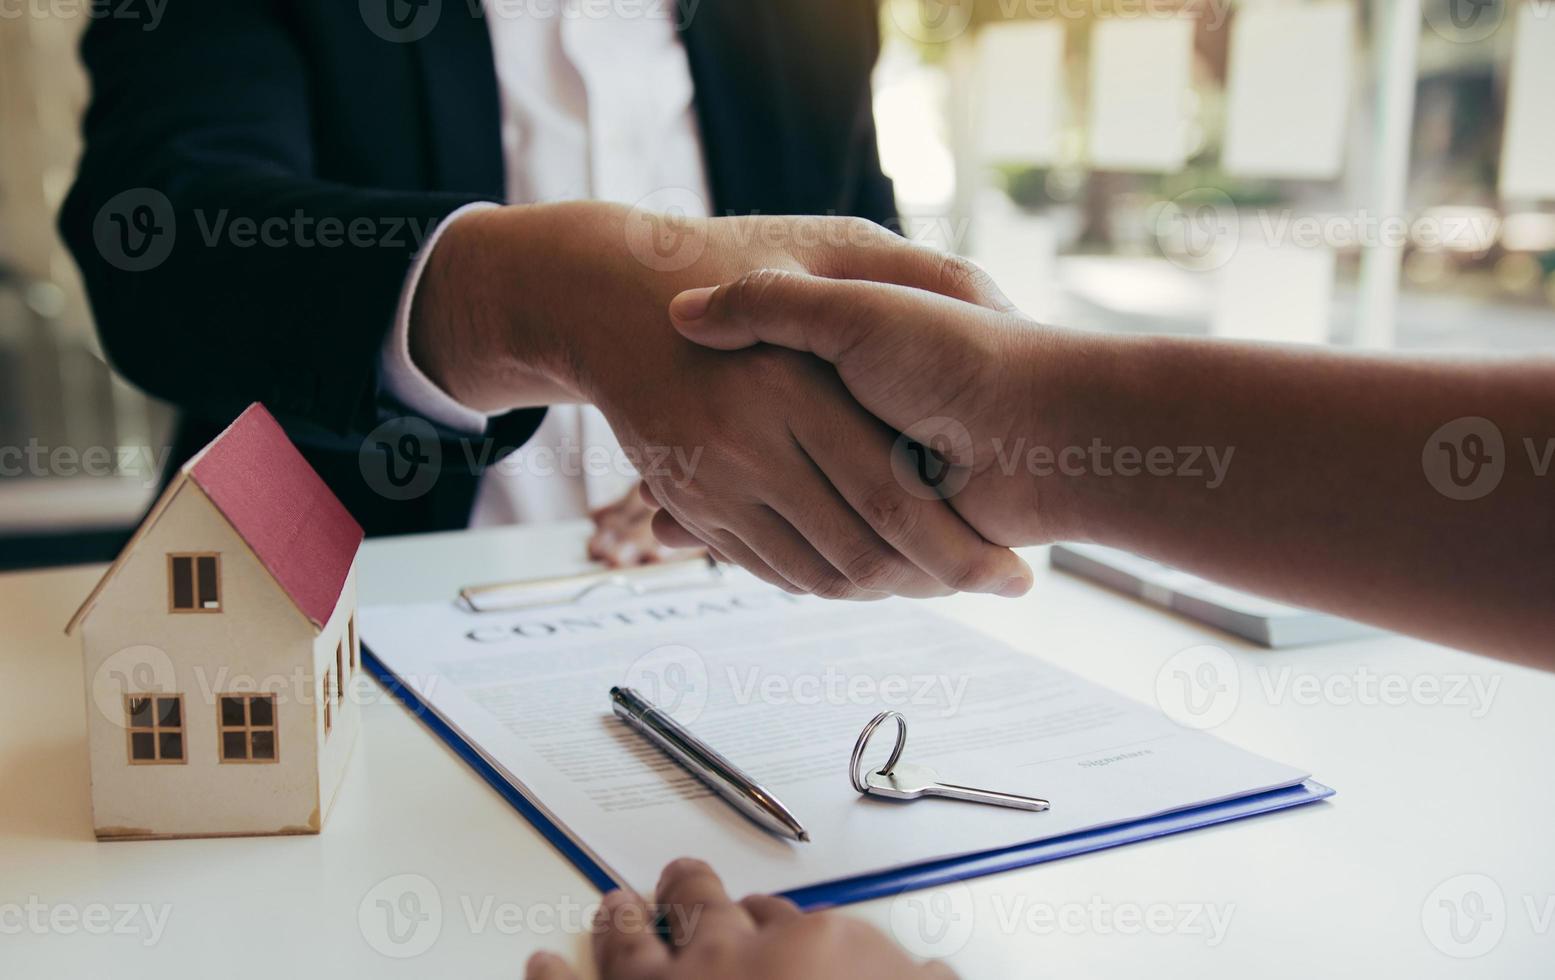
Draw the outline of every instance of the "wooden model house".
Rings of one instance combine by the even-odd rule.
[[[94,829],[99,840],[318,833],[341,782],[359,726],[358,707],[344,694],[361,661],[356,622],[356,559],[364,533],[262,406],[255,404],[181,469],[70,622],[66,633],[80,632],[84,649]]]

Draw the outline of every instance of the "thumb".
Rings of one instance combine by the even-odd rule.
[[[865,342],[870,332],[889,317],[894,298],[890,290],[911,291],[875,283],[832,279],[773,269],[753,271],[728,284],[683,291],[673,299],[668,309],[674,325],[683,336],[700,345],[727,351],[766,343],[811,353],[839,366],[846,352]]]

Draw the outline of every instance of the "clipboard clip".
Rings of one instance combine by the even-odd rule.
[[[704,554],[657,564],[547,578],[467,586],[460,590],[458,600],[463,607],[474,613],[502,612],[581,603],[599,593],[616,590],[635,596],[718,587],[724,583],[725,572],[711,557]]]

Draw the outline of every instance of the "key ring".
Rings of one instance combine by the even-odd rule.
[[[853,749],[850,764],[850,779],[855,790],[864,795],[869,791],[860,773],[864,753],[871,738],[877,728],[888,719],[894,718],[897,723],[896,742],[888,759],[878,772],[882,775],[890,775],[904,750],[907,734],[907,724],[903,715],[899,712],[892,710],[879,713],[864,727]]]

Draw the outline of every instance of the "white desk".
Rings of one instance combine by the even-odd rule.
[[[941,607],[1020,646],[1145,701],[1155,698],[1157,675],[1174,653],[1204,642],[1229,650],[1240,668],[1241,698],[1218,734],[1248,748],[1306,768],[1340,791],[1334,801],[849,909],[920,947],[934,939],[964,977],[1533,977],[1555,975],[1555,677],[1396,638],[1271,654],[1044,568],[1038,553],[1039,585],[1027,600],[957,597]],[[385,700],[365,707],[363,739],[324,834],[314,837],[97,844],[91,836],[79,649],[62,627],[100,568],[0,576],[0,976],[10,978],[255,977],[514,978],[529,951],[543,947],[583,956],[582,911],[598,896],[515,812],[401,707]],[[582,527],[386,540],[367,545],[361,586],[365,603],[449,596],[459,584],[580,568]],[[1498,684],[1487,712],[1423,695],[1399,704],[1364,703],[1336,685],[1364,676],[1414,678]],[[442,919],[400,920],[406,945],[386,944],[380,898],[400,899],[406,881],[436,889]],[[1443,928],[1442,882],[1455,900],[1476,884],[1488,910],[1476,933],[1463,918],[1456,939]],[[431,942],[420,956],[394,960],[366,937],[393,951]],[[146,905],[166,920],[151,945],[152,917],[124,909]],[[1305,677],[1329,682],[1329,696],[1309,699]],[[1216,943],[1211,912],[1229,923]]]

